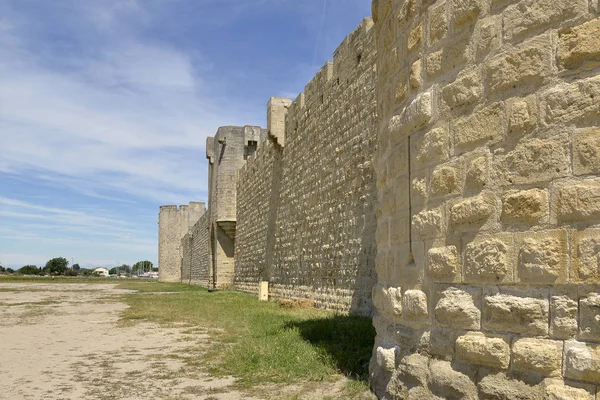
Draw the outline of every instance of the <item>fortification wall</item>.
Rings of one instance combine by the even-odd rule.
[[[165,282],[181,282],[182,265],[183,255],[182,239],[190,230],[198,220],[206,211],[204,203],[200,202],[190,202],[189,205],[181,205],[179,208],[174,205],[160,206],[158,229],[159,233],[159,280]]]
[[[239,290],[255,291],[259,279],[270,280],[270,294],[275,297],[288,298],[310,297],[321,307],[365,314],[369,314],[372,308],[370,293],[374,281],[375,233],[375,192],[373,170],[371,162],[374,147],[376,123],[375,80],[376,51],[371,19],[366,19],[347,37],[335,52],[333,61],[327,63],[290,106],[285,117],[285,126],[281,127],[281,114],[269,116],[269,138],[258,152],[239,173],[235,280]],[[277,103],[272,100],[268,109],[277,108]]]
[[[600,28],[597,0],[381,0],[372,2],[378,51],[378,149],[374,158],[379,203],[376,232],[378,285],[373,290],[377,336],[371,363],[372,386],[380,397],[403,399],[457,398],[472,399],[597,399],[600,382]]]
[[[206,212],[194,226],[191,231],[192,240],[191,243],[191,259],[189,283],[192,284],[208,287],[210,283],[209,280],[211,254],[209,232],[209,216]]]
[[[237,217],[234,283],[236,290],[252,293],[258,293],[258,285],[261,280],[268,280],[267,260],[269,251],[273,250],[274,226],[279,195],[279,184],[281,180],[281,160],[282,150],[273,137],[270,136],[262,142],[254,155],[238,173],[237,190]]]
[[[192,266],[192,236],[191,232],[185,234],[181,240],[181,283],[190,283],[191,270]]]

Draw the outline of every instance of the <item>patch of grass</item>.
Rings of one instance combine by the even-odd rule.
[[[187,366],[203,366],[213,375],[222,376],[230,375],[237,377],[239,386],[250,387],[266,382],[289,383],[311,381],[329,381],[340,373],[353,377],[365,385],[367,366],[375,336],[370,319],[352,316],[347,316],[314,309],[284,309],[272,302],[259,302],[255,296],[242,293],[221,291],[210,293],[204,288],[181,284],[161,284],[149,283],[142,287],[143,293],[128,294],[123,297],[130,307],[123,313],[123,322],[149,321],[165,324],[181,323],[209,328],[215,340],[202,356],[186,358]],[[138,289],[138,284],[119,288]],[[152,292],[174,292],[167,296]]]
[[[55,276],[54,280],[51,279],[51,277],[41,276],[20,276],[0,276],[0,283],[10,282],[27,283],[80,283],[78,284],[85,283],[114,283],[112,284],[118,283],[118,280],[114,278],[86,277],[77,277]]]

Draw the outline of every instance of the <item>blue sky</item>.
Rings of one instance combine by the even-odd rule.
[[[265,125],[266,103],[270,96],[295,97],[342,41],[370,12],[369,0],[0,0],[0,264],[15,268],[28,264],[44,265],[51,257],[65,257],[83,266],[109,266],[147,259],[157,262],[157,216],[160,205],[207,201],[207,167],[204,144],[220,125]]]

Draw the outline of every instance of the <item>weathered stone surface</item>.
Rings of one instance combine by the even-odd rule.
[[[522,224],[534,224],[542,222],[548,218],[548,194],[546,190],[536,189],[519,191],[510,191],[505,194],[502,199],[503,205],[503,209],[502,218],[503,222]]]
[[[505,93],[514,91],[518,88],[531,88],[540,86],[552,73],[552,66],[551,37],[548,35],[533,39],[520,46],[514,51],[497,55],[487,63],[486,74],[486,80],[489,90],[493,93]]]
[[[573,148],[574,157],[573,162],[574,174],[577,175],[596,174],[600,173],[600,128],[596,127],[578,131],[574,137]]]
[[[549,305],[547,299],[542,299],[527,297],[516,296],[508,294],[496,293],[496,294],[484,296],[483,305],[483,314],[482,325],[485,330],[501,332],[508,332],[532,335],[548,335],[548,329]]]
[[[422,43],[423,31],[423,24],[421,21],[417,21],[414,25],[410,32],[408,36],[408,40],[407,47],[408,51],[413,51],[419,48],[420,44]]]
[[[449,137],[448,130],[443,127],[438,127],[412,139],[411,146],[411,153],[414,154],[416,165],[425,165],[431,163],[443,161],[447,159],[449,155]]]
[[[402,300],[404,316],[407,318],[420,318],[428,316],[428,309],[427,294],[420,290],[406,290]]]
[[[469,226],[482,226],[490,218],[495,215],[498,208],[497,199],[493,196],[489,194],[484,194],[469,198],[468,198],[452,206],[450,212],[450,223],[455,226],[460,224],[464,227]]]
[[[495,143],[503,139],[504,135],[504,129],[505,109],[503,103],[495,103],[475,112],[467,117],[460,119],[451,125],[452,132],[454,136],[457,148],[466,149],[485,144],[490,144]]]
[[[578,282],[593,282],[600,283],[600,229],[587,229],[585,230],[572,232],[572,246],[571,246],[572,267],[571,280]]]
[[[431,186],[430,190],[433,197],[448,196],[446,195],[457,194],[460,190],[462,185],[461,184],[460,171],[457,164],[452,164],[441,165],[435,168],[431,176]]]
[[[488,178],[489,172],[488,174],[489,164],[488,157],[485,155],[479,155],[475,154],[475,155],[466,159],[466,171],[465,187],[472,189],[481,189],[487,184]]]
[[[559,32],[559,36],[557,56],[559,64],[564,68],[569,69],[583,68],[590,69],[600,65],[600,18],[595,18],[580,25],[564,29]]]
[[[594,400],[595,396],[588,391],[582,388],[578,388],[570,386],[565,385],[557,382],[546,385],[544,393],[546,400]]]
[[[431,360],[429,367],[429,386],[433,393],[437,395],[442,396],[447,399],[477,399],[477,390],[475,385],[469,376],[464,373],[457,370],[453,369],[451,363],[446,361]]]
[[[373,304],[380,311],[390,315],[402,315],[402,299],[401,288],[395,287],[385,287],[378,283],[377,285],[373,286],[372,293]]]
[[[507,369],[510,362],[510,346],[506,339],[499,337],[490,337],[478,332],[471,332],[459,337],[458,337],[455,344],[456,348],[456,355],[457,359],[479,365],[483,365],[498,368]]]
[[[504,35],[509,40],[517,39],[540,30],[560,23],[584,14],[587,10],[588,6],[586,0],[523,0],[517,5],[508,7],[503,14]]]
[[[428,269],[430,278],[435,282],[454,282],[460,279],[460,268],[458,258],[458,254],[456,246],[445,246],[447,247],[431,248],[428,252]]]
[[[412,354],[402,357],[399,363],[398,368],[402,375],[405,380],[409,380],[418,383],[423,386],[426,386],[427,382],[428,372],[428,365],[429,361],[428,357],[418,354]]]
[[[522,381],[515,379],[508,379],[504,373],[486,375],[478,384],[479,394],[479,399],[486,400],[542,400],[541,386],[529,385]]]
[[[439,50],[429,54],[426,59],[425,69],[427,74],[427,80],[430,81],[441,75],[455,73],[467,64],[467,63],[472,57],[472,51],[468,42],[464,39],[458,39],[450,43],[448,43]]]
[[[421,238],[433,238],[438,236],[442,233],[444,228],[443,223],[443,218],[441,210],[435,209],[430,210],[424,210],[412,217],[412,227],[417,236]]]
[[[528,133],[531,132],[536,126],[538,117],[537,116],[537,103],[534,95],[523,98],[516,98],[508,102],[509,114],[509,135]]]
[[[513,270],[509,260],[509,254],[510,248],[505,241],[498,239],[493,236],[481,237],[467,245],[465,251],[465,265],[464,274],[465,282],[472,283],[476,282],[483,283],[489,283],[508,282],[513,281]]]
[[[428,15],[429,13],[429,29],[428,44],[430,45],[434,44],[445,36],[449,28],[449,23],[447,11],[447,5],[446,1],[441,1],[443,2],[439,2],[434,6],[429,8]]]
[[[579,324],[579,339],[583,340],[600,341],[600,292],[598,293],[592,293],[586,297],[580,299]]]
[[[453,21],[455,26],[461,25],[468,22],[475,20],[482,9],[483,5],[483,0],[453,0],[451,9],[452,13],[451,17]]]
[[[600,103],[598,100],[600,97],[600,77],[596,76],[588,79],[582,79],[576,82],[570,84],[558,85],[550,89],[540,97],[544,100],[542,107],[545,123],[550,126],[560,124],[582,124],[586,122],[594,123],[600,121]]]
[[[588,180],[559,187],[555,195],[556,201],[556,217],[559,222],[576,221],[591,221],[600,219],[600,179],[598,180]]]
[[[396,132],[399,134],[404,134],[417,129],[429,123],[432,115],[432,94],[428,92],[424,92],[419,95],[409,104],[404,108],[400,115],[395,116],[390,119],[389,128],[390,132]]]
[[[517,273],[520,282],[530,284],[543,284],[567,282],[568,249],[567,230],[557,230],[538,233],[526,233],[518,235],[518,252]]]
[[[598,384],[600,383],[600,344],[586,344],[579,342],[565,342],[565,376],[568,378]]]
[[[428,343],[427,352],[440,358],[448,360],[453,359],[454,355],[455,342],[459,334],[457,330],[446,328],[434,327],[428,333]]]
[[[550,302],[551,319],[550,330],[550,336],[559,339],[566,339],[574,337],[577,333],[578,325],[577,321],[578,315],[578,306],[577,301],[565,295],[557,295],[551,297]]]
[[[475,49],[477,60],[483,60],[489,53],[494,53],[501,47],[502,37],[502,22],[500,16],[496,16],[483,19],[479,21],[476,27],[475,36],[476,40]]]
[[[475,70],[460,75],[453,83],[445,86],[442,91],[442,97],[447,107],[451,110],[465,106],[472,105],[480,101],[482,94],[482,85],[480,72],[479,70]]]
[[[563,344],[559,341],[539,339],[524,338],[514,341],[512,348],[512,357],[513,365],[518,369],[524,371],[534,371],[543,375],[560,376],[562,364],[562,350]]]
[[[534,184],[547,182],[554,179],[566,176],[569,172],[570,164],[570,156],[568,142],[568,138],[565,134],[549,139],[543,139],[535,138],[517,145],[514,149],[504,155],[499,154],[495,156],[493,169],[495,173],[496,179],[501,186],[511,186],[515,184]]]
[[[417,59],[411,66],[411,68],[409,78],[409,83],[410,81],[411,88],[415,89],[420,87],[421,86],[422,74],[421,69],[422,71],[422,64],[421,59]]]
[[[396,355],[396,351],[397,351],[396,347],[386,347],[378,346],[376,352],[376,357],[377,363],[379,367],[386,371],[390,372],[394,370],[396,365],[395,361]]]
[[[462,329],[473,330],[479,330],[481,325],[481,310],[475,305],[480,303],[480,292],[476,289],[449,287],[440,294],[434,310],[435,318],[437,323],[442,326],[454,327]]]

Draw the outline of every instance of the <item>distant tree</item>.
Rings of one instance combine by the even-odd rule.
[[[132,272],[137,274],[139,270],[140,273],[148,272],[152,271],[153,266],[152,262],[145,260],[147,261],[140,261],[134,264],[132,268]]]
[[[6,272],[6,268],[4,268],[4,267],[0,265],[0,273],[5,272]]]
[[[126,264],[123,264],[117,267],[117,268],[120,273],[124,273],[128,274],[131,273],[132,267]]]
[[[71,269],[67,269],[64,273],[65,276],[78,276],[78,272],[74,270]]]
[[[118,273],[118,268],[116,267],[114,267],[109,270],[109,275],[117,275]]]
[[[62,275],[66,272],[69,263],[67,259],[63,257],[53,258],[47,262],[44,268],[44,272],[51,274]]]
[[[72,270],[79,272],[81,269],[80,265],[77,263],[76,263],[72,265]]]
[[[12,268],[6,268],[6,272],[10,273],[11,274],[15,272]]]
[[[84,268],[81,268],[80,270],[80,274],[83,276],[89,276],[91,275],[93,270]]]
[[[25,275],[36,275],[40,273],[41,269],[34,265],[26,265],[19,269],[17,272],[22,274]]]

